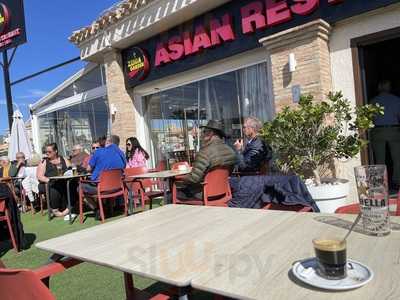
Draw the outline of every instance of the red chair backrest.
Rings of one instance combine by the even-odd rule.
[[[125,177],[147,173],[148,171],[147,167],[135,167],[131,168],[126,168],[124,172],[125,173]],[[134,193],[136,193],[140,190],[141,186],[139,182],[137,181],[135,182],[130,182],[126,184],[132,189]],[[150,183],[151,185],[151,180],[149,179],[145,179],[147,180],[140,180],[145,188],[148,187],[144,185],[148,185],[147,181],[150,181],[149,185]],[[128,180],[130,180],[130,178],[125,178]]]
[[[166,161],[164,160],[160,160],[162,161],[159,161],[156,167],[157,172],[158,171],[162,171],[166,170]]]
[[[230,191],[229,178],[230,170],[227,168],[217,168],[213,170],[212,170],[207,173],[205,177],[204,182],[207,183],[205,187],[206,191],[208,197],[217,197],[223,195],[230,195]]]
[[[125,176],[130,176],[142,174],[147,173],[148,171],[147,167],[133,167],[131,168],[126,168],[124,171]]]
[[[116,170],[106,170],[101,172],[100,177],[98,188],[100,193],[104,192],[115,191],[123,189],[123,185],[122,176],[123,175],[122,170],[118,169],[114,169]]]
[[[177,170],[179,169],[179,165],[180,166],[190,167],[189,163],[185,161],[181,162],[174,163],[171,167],[171,170]]]
[[[0,213],[4,213],[6,208],[6,203],[4,198],[0,198]]]
[[[2,300],[28,300],[35,299],[48,300],[52,300],[56,299],[49,290],[36,275],[32,271],[28,270],[16,270],[10,269],[0,268],[0,295]]]

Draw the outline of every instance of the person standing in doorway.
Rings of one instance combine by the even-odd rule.
[[[392,188],[397,189],[400,187],[400,97],[397,96],[391,93],[392,88],[391,86],[391,82],[387,80],[383,80],[379,82],[378,90],[379,94],[370,101],[374,104],[378,104],[384,107],[384,116],[378,116],[375,120],[375,127],[371,132],[371,140],[376,164],[386,164],[386,158],[387,148],[388,148],[393,164]]]

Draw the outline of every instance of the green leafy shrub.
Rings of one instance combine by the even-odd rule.
[[[261,135],[273,148],[275,155],[275,165],[284,173],[294,173],[304,178],[314,177],[316,183],[320,185],[320,168],[330,164],[336,159],[347,159],[355,157],[368,142],[361,136],[364,131],[374,127],[373,119],[378,115],[383,115],[383,107],[373,104],[369,104],[353,108],[349,101],[339,92],[334,93],[330,92],[326,101],[315,102],[312,95],[302,95],[298,105],[293,107],[286,107],[279,113],[273,121],[264,124]]]

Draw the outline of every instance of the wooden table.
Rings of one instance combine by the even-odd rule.
[[[156,172],[150,172],[142,174],[129,176],[129,178],[138,179],[162,179],[164,183],[164,204],[167,204],[167,187],[171,187],[171,181],[170,183],[171,178],[173,178],[177,176],[181,176],[189,174],[191,172],[191,168],[189,168],[185,170],[168,170]]]
[[[89,176],[91,174],[79,174],[77,175],[68,175],[56,176],[48,177],[50,181],[49,182],[45,184],[46,190],[46,197],[48,212],[48,219],[50,222],[51,218],[51,212],[49,194],[49,183],[52,181],[62,180],[66,180],[67,192],[67,200],[69,212],[69,224],[72,224],[71,211],[72,207],[71,207],[70,186],[70,182],[71,180],[83,177]]]
[[[314,256],[311,239],[327,234],[345,235],[346,229],[324,223],[315,219],[325,216],[351,222],[356,215],[331,215],[199,206],[169,205],[156,209],[36,244],[40,249],[119,270],[127,274],[136,274],[180,287],[191,286],[197,289],[241,299],[400,299],[400,232],[392,232],[389,236],[380,238],[367,236],[354,231],[348,239],[348,256],[369,266],[376,273],[373,281],[360,289],[338,293],[316,290],[294,280],[289,272],[294,261]],[[400,218],[396,217],[392,221],[400,224]]]

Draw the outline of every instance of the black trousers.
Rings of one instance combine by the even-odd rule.
[[[67,193],[67,184],[65,180],[57,180],[55,181],[50,181],[49,186],[49,195],[50,205],[52,209],[57,209],[61,211],[65,210],[68,206]],[[74,206],[77,196],[77,183],[71,180],[70,185],[71,207],[75,207]],[[46,194],[46,188],[44,183],[39,183],[39,192],[45,194]]]

